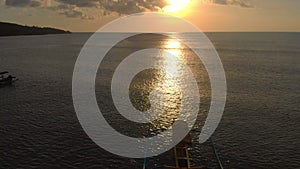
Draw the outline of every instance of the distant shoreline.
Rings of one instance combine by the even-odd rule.
[[[72,32],[54,28],[46,27],[29,26],[25,26],[13,23],[1,22],[0,23],[0,37],[7,36],[14,36],[33,35],[38,35],[57,34],[69,34]]]

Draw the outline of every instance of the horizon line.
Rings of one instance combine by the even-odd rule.
[[[300,31],[201,31],[204,33],[300,33]],[[151,33],[198,33],[196,32],[148,32]],[[98,32],[98,33],[142,33],[144,32],[117,32],[111,31],[113,32]],[[90,31],[92,32],[88,31],[87,32],[75,31],[71,31],[71,33],[97,33],[97,30],[94,32]]]

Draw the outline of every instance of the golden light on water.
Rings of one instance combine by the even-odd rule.
[[[166,12],[173,13],[177,13],[185,9],[189,4],[191,0],[167,0],[167,1],[169,5],[164,7],[163,10]]]
[[[183,55],[182,50],[182,46],[179,40],[173,39],[168,39],[164,44],[164,49],[165,51],[162,56],[163,71],[160,83],[157,87],[163,93],[165,101],[159,100],[159,103],[163,105],[157,107],[162,109],[156,111],[162,111],[160,117],[152,123],[154,125],[154,129],[158,131],[162,131],[171,127],[174,122],[178,117],[182,101],[182,90],[180,86],[178,86],[178,82],[182,81],[182,75],[180,63],[181,62],[181,56]]]
[[[179,41],[173,39],[169,39],[171,40],[168,40],[165,46],[167,49],[176,49],[180,48],[181,45]]]
[[[179,71],[178,62],[180,62],[179,57],[181,56],[182,52],[180,48],[181,46],[180,42],[176,40],[172,39],[171,39],[166,42],[165,47],[167,51],[164,56],[164,61],[166,74],[166,78],[174,78],[179,76]]]

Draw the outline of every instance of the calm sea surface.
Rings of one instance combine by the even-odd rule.
[[[0,168],[67,168],[138,169],[143,167],[143,159],[130,159],[114,155],[97,146],[84,132],[77,118],[72,101],[72,80],[73,70],[76,60],[83,45],[92,34],[75,33],[63,35],[0,37],[0,71],[9,71],[20,79],[13,87],[0,87]],[[295,169],[300,167],[299,135],[300,123],[300,33],[206,33],[218,51],[226,73],[228,91],[227,96],[227,102],[222,120],[215,133],[214,137],[221,161],[226,169]],[[209,108],[211,90],[207,73],[201,62],[193,57],[193,53],[183,45],[169,38],[137,39],[138,43],[124,42],[107,56],[98,72],[96,82],[96,90],[97,100],[107,121],[119,132],[132,137],[142,137],[147,135],[148,126],[138,125],[127,120],[118,114],[110,99],[110,80],[115,68],[120,60],[120,55],[138,48],[137,44],[166,49],[180,58],[189,65],[198,83],[201,100],[199,113],[196,124],[191,131],[193,142],[190,152],[194,166],[204,165],[217,169],[217,164],[210,143],[198,144],[197,139]],[[149,110],[150,105],[148,97],[152,89],[160,89],[165,96],[166,102],[162,105],[157,101],[158,107],[164,106],[163,115],[151,124],[150,133],[154,135],[164,131],[172,125],[178,113],[181,101],[180,89],[168,82],[172,76],[182,79],[186,76],[177,64],[177,60],[171,57],[162,57],[156,61],[162,65],[168,72],[151,69],[143,71],[137,74],[130,85],[130,98],[134,107],[141,111]],[[147,167],[151,168],[173,164],[172,150],[161,155],[149,158]],[[186,41],[195,42],[191,34],[179,35]],[[106,34],[103,38],[114,38],[114,35]],[[105,47],[106,43],[100,43],[98,48]]]

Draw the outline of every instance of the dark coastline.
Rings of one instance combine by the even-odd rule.
[[[56,34],[68,34],[72,32],[68,31],[53,28],[47,27],[28,26],[24,26],[12,23],[0,22],[0,36],[10,36],[29,35],[37,35]]]

